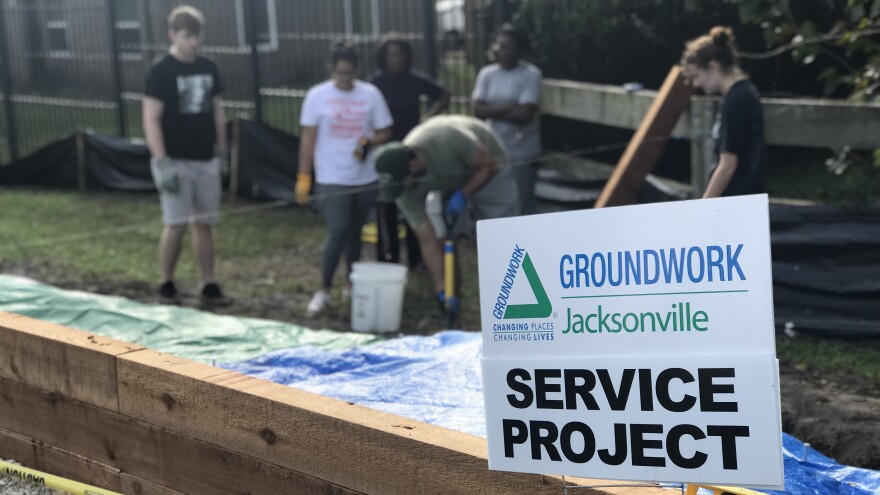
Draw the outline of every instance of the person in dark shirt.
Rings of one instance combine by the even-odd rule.
[[[764,193],[765,187],[763,110],[758,91],[738,65],[733,33],[730,28],[717,26],[705,35],[690,41],[687,45],[681,61],[685,74],[695,86],[710,94],[719,94],[723,96],[721,110],[717,117],[713,130],[717,160],[703,198]]]
[[[421,97],[425,96],[432,104],[425,115],[426,119],[442,113],[449,104],[450,95],[429,76],[412,69],[412,48],[409,42],[394,34],[390,34],[384,37],[377,51],[377,65],[379,69],[370,81],[381,91],[390,109],[394,122],[392,129],[392,141],[402,141],[421,121]],[[384,203],[377,204],[377,215],[378,237],[377,248],[379,261],[399,263],[399,243],[397,232],[398,210],[394,202]],[[409,268],[415,268],[422,262],[418,242],[411,228],[407,226],[407,242],[408,262]]]
[[[161,301],[171,303],[179,302],[179,293],[172,279],[187,224],[192,226],[193,244],[200,268],[202,283],[201,299],[205,304],[224,304],[228,302],[214,277],[214,255],[213,226],[217,220],[221,196],[221,176],[226,153],[225,118],[220,105],[220,97],[223,87],[216,65],[198,54],[204,18],[199,11],[189,6],[179,6],[170,13],[168,22],[171,45],[169,53],[155,63],[147,75],[143,111],[143,120],[146,139],[151,153],[151,170],[160,195],[164,227],[160,240],[160,258],[162,281],[159,290]]]

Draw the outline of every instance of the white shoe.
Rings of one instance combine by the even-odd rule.
[[[344,286],[341,292],[341,297],[342,301],[350,301],[352,292],[352,287],[349,285],[345,285],[347,286]]]
[[[323,290],[318,290],[313,296],[307,307],[307,316],[311,317],[323,311],[328,305],[330,301],[330,297],[328,292]]]

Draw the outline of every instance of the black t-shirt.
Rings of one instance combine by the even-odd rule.
[[[392,128],[392,140],[402,141],[411,130],[420,123],[420,98],[423,94],[431,101],[436,100],[442,96],[444,90],[428,76],[417,71],[410,71],[397,75],[392,76],[380,71],[369,81],[381,91],[388,105],[394,122]]]
[[[732,196],[763,193],[765,189],[764,148],[764,135],[763,112],[758,91],[750,81],[744,79],[735,83],[724,97],[721,110],[712,129],[715,142],[716,159],[720,161],[720,154],[726,152],[736,155],[738,159],[735,174],[721,196]]]
[[[191,63],[185,63],[170,55],[166,55],[151,68],[147,76],[146,87],[146,95],[161,100],[164,104],[161,124],[167,154],[173,158],[197,160],[208,160],[214,157],[214,147],[217,139],[213,109],[213,99],[224,90],[216,65],[206,58],[198,57]]]

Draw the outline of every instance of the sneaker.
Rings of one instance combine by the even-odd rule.
[[[341,299],[344,301],[350,301],[352,292],[352,288],[351,285],[347,285],[345,286],[344,286],[341,292]]]
[[[209,283],[203,287],[201,295],[201,300],[203,304],[213,306],[225,306],[231,304],[232,300],[227,298],[217,283]]]
[[[320,290],[315,293],[307,306],[307,310],[306,312],[308,317],[312,317],[321,312],[329,305],[330,299],[329,293],[324,290]]]
[[[158,291],[159,297],[161,304],[179,304],[180,300],[180,297],[175,285],[172,281],[167,281],[160,285]]]

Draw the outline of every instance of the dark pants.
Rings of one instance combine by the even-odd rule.
[[[387,262],[398,263],[400,259],[400,244],[398,234],[398,210],[395,203],[389,203],[377,202],[377,260]],[[413,268],[418,266],[422,260],[418,241],[412,228],[407,224],[406,244],[408,256],[408,267]]]
[[[330,288],[335,270],[344,251],[346,257],[347,273],[351,274],[351,265],[360,259],[361,245],[361,232],[367,217],[375,201],[377,194],[375,187],[365,186],[352,187],[346,186],[317,184],[315,194],[320,198],[318,204],[327,224],[328,234],[322,261],[322,288]]]
[[[528,215],[535,214],[537,210],[535,195],[535,188],[537,181],[538,166],[532,162],[528,164],[518,164],[512,167],[512,172],[517,184],[522,215]]]

